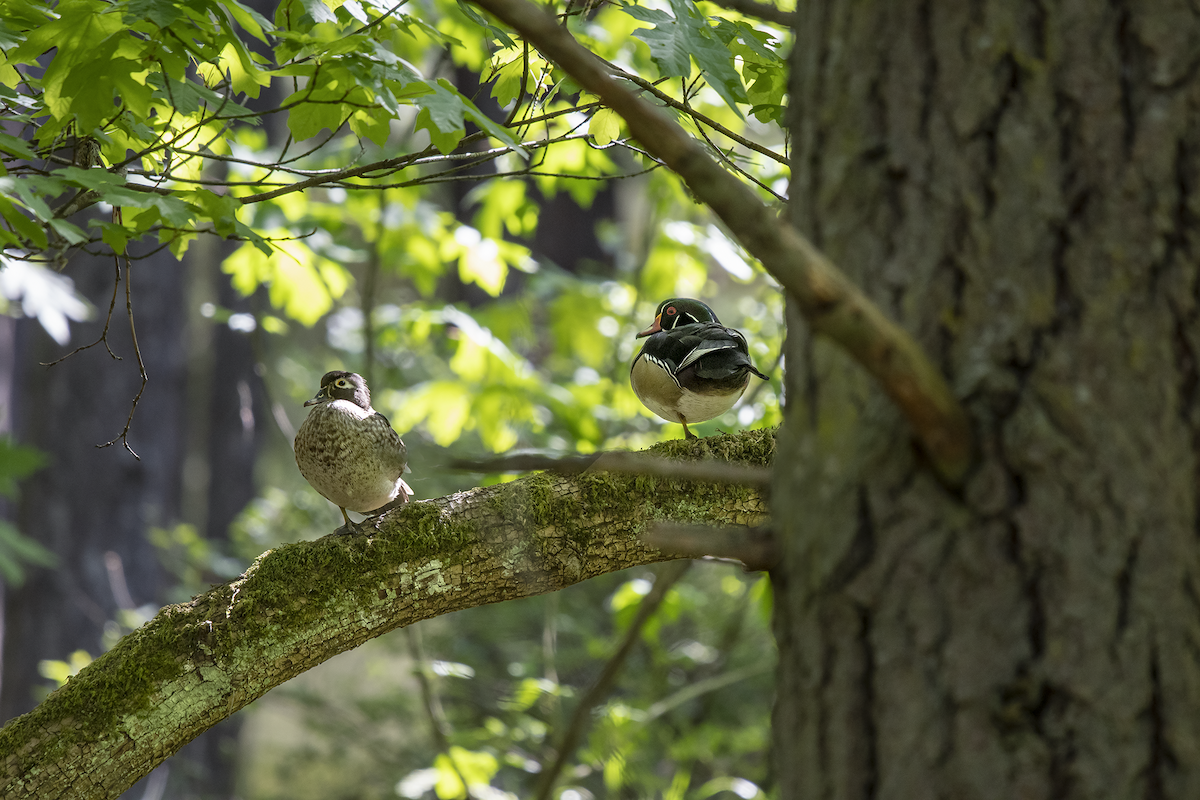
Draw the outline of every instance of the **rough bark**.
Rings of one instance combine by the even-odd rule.
[[[923,471],[896,412],[842,358],[798,326],[788,326],[789,406],[776,469],[776,518],[791,529],[783,568],[775,572],[780,668],[775,728],[778,773],[784,798],[1192,798],[1200,796],[1200,635],[1198,477],[1200,450],[1197,218],[1200,19],[1188,3],[909,0],[869,3],[801,2],[793,60],[794,222],[936,355],[969,409],[983,456],[960,495],[946,491]]]
[[[371,532],[286,545],[263,554],[242,577],[180,605],[170,606],[72,679],[36,709],[0,730],[0,795],[7,799],[55,797],[113,798],[197,734],[293,676],[388,630],[451,611],[555,590],[603,573],[667,558],[639,542],[638,533],[654,521],[668,519],[725,524],[756,524],[765,516],[765,498],[758,489],[607,472],[565,476],[537,474],[515,482],[411,504],[382,518]],[[760,466],[769,465],[774,447],[770,430],[659,445],[653,450],[669,455],[712,458]]]

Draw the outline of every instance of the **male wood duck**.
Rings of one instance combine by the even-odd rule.
[[[304,403],[305,407],[314,406],[300,427],[295,439],[295,456],[301,474],[323,496],[340,508],[345,524],[337,533],[355,532],[358,527],[348,518],[347,509],[365,514],[384,511],[388,507],[406,502],[413,492],[401,475],[412,470],[407,467],[406,447],[385,416],[372,408],[369,388],[361,376],[353,372],[331,371],[323,376],[318,394]]]
[[[688,429],[688,424],[707,421],[723,414],[735,404],[749,384],[751,374],[767,381],[767,376],[758,371],[751,362],[746,339],[739,331],[721,325],[712,309],[698,300],[686,298],[671,298],[658,305],[654,323],[636,337],[649,337],[632,364],[631,381],[634,391],[645,406],[666,421],[682,423],[686,439],[699,438]]]

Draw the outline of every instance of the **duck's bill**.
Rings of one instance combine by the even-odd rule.
[[[637,334],[635,338],[640,338],[648,336],[661,331],[661,315],[655,317],[655,319],[652,325],[647,329]]]

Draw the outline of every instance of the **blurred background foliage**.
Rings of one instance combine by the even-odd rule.
[[[682,433],[642,408],[629,386],[628,368],[658,302],[669,296],[698,296],[747,335],[755,363],[771,377],[724,417],[693,427],[700,435],[779,423],[783,301],[778,288],[672,176],[625,139],[620,120],[531,50],[462,3],[289,0],[276,4],[69,1],[51,6],[15,0],[0,28],[6,60],[0,68],[7,132],[2,135],[0,292],[6,313],[33,318],[62,346],[72,322],[99,313],[57,271],[75,252],[167,247],[198,273],[214,265],[234,293],[194,280],[185,299],[192,338],[204,343],[222,328],[248,342],[269,414],[254,468],[256,494],[221,540],[206,538],[203,488],[186,484],[182,518],[146,531],[172,581],[159,602],[177,602],[239,573],[256,555],[280,542],[325,535],[339,524],[339,513],[299,477],[289,448],[303,409],[327,369],[352,369],[367,376],[374,401],[407,442],[417,500],[515,477],[462,474],[441,466],[454,458],[518,450],[573,452],[642,447]],[[288,684],[248,708],[237,749],[237,796],[245,798],[531,797],[578,702],[617,649],[656,578],[652,570],[598,579],[555,595],[471,610],[385,636]],[[771,782],[767,762],[773,657],[767,581],[728,564],[699,563],[669,589],[641,629],[610,691],[586,715],[580,742],[560,777],[555,797],[758,797]],[[782,129],[784,32],[715,5],[673,1],[558,8],[573,34],[671,114],[773,204],[782,202],[787,180]],[[11,584],[52,554],[0,523],[0,571]],[[51,211],[52,201],[73,192],[95,192],[106,215],[78,226]],[[0,491],[37,466],[36,453],[0,441]],[[91,658],[84,649],[41,662],[48,687],[66,680]],[[129,603],[104,628],[107,645],[154,611]],[[78,142],[98,141],[99,165],[124,170],[80,169]],[[73,77],[84,70],[105,78],[85,92]],[[212,247],[211,232],[234,243]]]

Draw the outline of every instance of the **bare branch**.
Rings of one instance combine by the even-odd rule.
[[[797,22],[797,15],[793,12],[784,11],[771,4],[754,0],[707,0],[718,6],[750,16],[756,17],[765,21],[774,23],[786,28],[790,28]]]
[[[773,529],[768,526],[757,527],[737,526],[720,527],[669,523],[658,523],[641,536],[646,544],[676,556],[694,558],[712,557],[738,560],[749,570],[755,571],[772,569],[778,564],[781,554]]]
[[[658,89],[656,85],[605,61],[606,66],[617,76],[634,84],[653,95],[667,105],[680,111],[745,147],[768,157],[785,166],[791,167],[787,158],[762,145],[734,132],[718,122]]]
[[[449,724],[439,698],[432,684],[429,661],[425,653],[420,626],[410,626],[404,630],[412,659],[414,663],[413,672],[420,686],[422,698],[436,748],[447,760],[456,776],[462,784],[468,799],[475,796],[467,779],[460,769],[449,742]]]
[[[567,475],[577,474],[587,471],[646,475],[699,482],[754,486],[768,489],[771,479],[771,469],[711,460],[685,461],[649,456],[643,453],[616,451],[608,451],[589,455],[556,456],[528,453],[483,460],[454,459],[449,462],[450,468],[466,471],[484,473],[515,472],[538,470],[548,470]]]
[[[114,256],[115,275],[113,292],[103,329],[98,339],[88,344],[77,347],[69,353],[51,362],[41,362],[41,366],[52,367],[80,352],[103,342],[110,356],[116,360],[123,360],[113,352],[107,338],[117,295],[121,281],[121,276],[119,260]]]
[[[141,354],[135,327],[131,298],[131,263],[127,256],[125,262],[125,288],[127,312],[130,328],[131,337],[141,380],[139,389],[132,402],[131,408],[124,427],[119,436],[103,444],[96,445],[97,448],[106,448],[120,441],[123,445],[139,462],[141,457],[129,445],[127,437],[138,404],[148,381],[148,377]]]
[[[646,711],[643,721],[648,723],[682,704],[708,693],[718,690],[727,686],[770,671],[776,666],[769,658],[761,663],[749,665],[729,672],[710,677],[689,685],[668,697],[651,705]]]
[[[670,589],[684,574],[690,565],[690,561],[676,561],[661,566],[657,571],[653,587],[642,599],[635,616],[617,649],[605,664],[599,676],[580,700],[557,746],[554,760],[548,768],[543,771],[538,781],[537,800],[548,800],[566,762],[574,753],[591,717],[592,712],[608,695],[633,646],[640,637],[644,625],[658,609]]]

